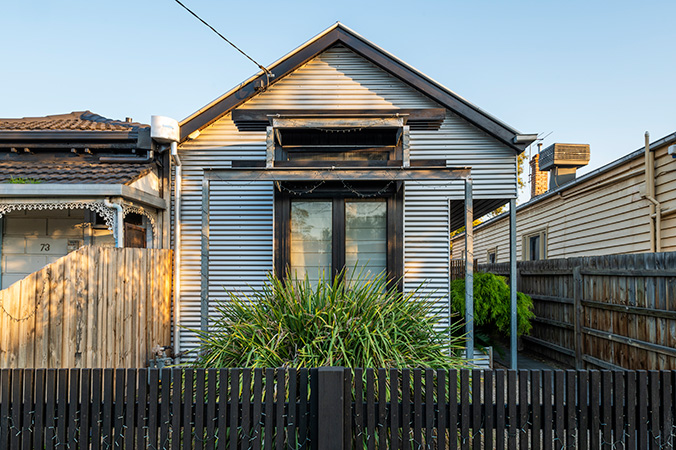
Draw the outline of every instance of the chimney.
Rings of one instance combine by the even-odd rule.
[[[530,176],[531,194],[531,198],[544,194],[547,190],[548,178],[548,173],[544,171],[539,171],[539,156],[540,156],[539,152],[533,156],[530,161]],[[538,145],[541,147],[541,144]]]
[[[565,144],[555,143],[540,153],[539,164],[540,169],[551,172],[550,176],[549,189],[553,190],[575,179],[577,168],[585,166],[589,163],[590,155],[590,146],[587,144]]]

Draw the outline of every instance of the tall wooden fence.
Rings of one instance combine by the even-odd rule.
[[[533,297],[535,317],[531,335],[524,338],[531,348],[551,358],[579,368],[676,369],[676,253],[647,253],[630,255],[610,255],[591,257],[518,262],[517,289]],[[509,268],[507,264],[479,265],[479,270],[507,275]]]
[[[676,371],[485,371],[407,370],[322,368],[318,369],[213,369],[209,370],[147,369],[0,370],[0,448],[141,449],[319,449],[324,450],[369,449],[526,449],[603,448],[644,449],[673,448],[676,395]]]
[[[82,247],[0,292],[0,368],[28,368],[145,367],[153,347],[170,345],[171,250]]]

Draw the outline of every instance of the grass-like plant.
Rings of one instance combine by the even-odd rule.
[[[474,302],[474,322],[476,327],[488,334],[493,334],[496,330],[505,336],[509,336],[511,324],[510,305],[510,290],[505,278],[491,273],[478,272],[474,274],[473,284]],[[517,336],[528,334],[532,327],[530,319],[534,318],[532,297],[517,291]],[[453,310],[458,312],[464,318],[465,308],[465,279],[457,279],[451,283],[451,296]]]
[[[6,181],[6,183],[13,184],[39,184],[43,183],[43,180],[27,177],[10,177],[10,179]]]
[[[218,316],[213,318],[208,332],[199,332],[202,343],[194,364],[198,367],[250,367],[254,368],[275,367],[311,367],[334,366],[373,368],[399,368],[410,367],[455,368],[466,367],[466,362],[456,355],[465,340],[459,337],[449,338],[448,330],[442,330],[432,300],[416,291],[402,294],[394,287],[389,287],[385,275],[381,274],[371,279],[352,278],[340,276],[332,280],[323,278],[313,284],[306,278],[302,280],[290,279],[283,281],[271,275],[263,287],[248,294],[229,292],[229,298],[217,305]]]

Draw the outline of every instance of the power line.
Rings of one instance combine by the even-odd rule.
[[[209,28],[221,38],[229,44],[247,58],[251,61],[265,73],[269,77],[273,76],[267,68],[260,64],[238,47],[219,32],[213,27],[191,10],[179,0],[175,0],[178,4]]]

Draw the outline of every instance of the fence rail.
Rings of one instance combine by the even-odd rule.
[[[610,255],[591,257],[518,262],[517,289],[533,297],[535,318],[531,335],[524,338],[533,349],[552,359],[580,368],[676,369],[676,253],[647,253],[631,255]],[[507,276],[510,271],[507,264],[479,265],[479,270]]]
[[[676,400],[676,371],[555,371],[407,370],[322,368],[318,369],[212,369],[208,370],[150,369],[28,369],[0,370],[0,448],[142,449],[283,449],[287,448],[337,450],[361,448],[420,449],[591,448],[672,448],[674,444],[674,419]]]
[[[170,345],[171,305],[171,250],[91,247],[87,246],[69,254],[0,292],[0,368],[125,367],[145,367],[153,347]]]

